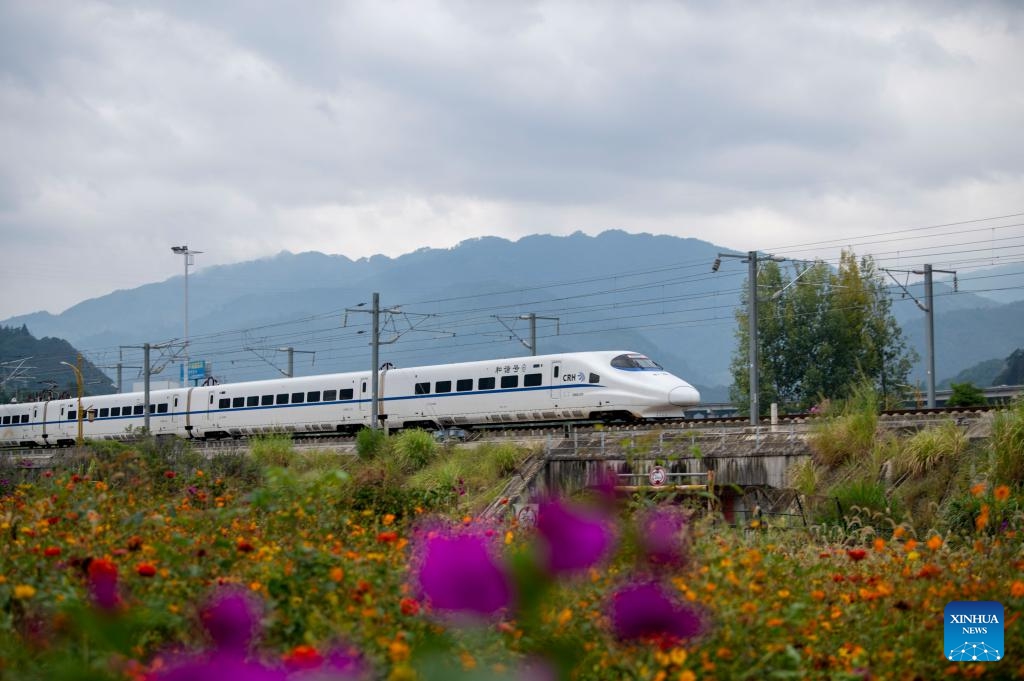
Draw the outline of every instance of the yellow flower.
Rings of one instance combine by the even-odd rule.
[[[36,590],[32,585],[15,585],[13,594],[15,599],[29,599],[35,596]]]

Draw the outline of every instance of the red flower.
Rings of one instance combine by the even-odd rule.
[[[61,555],[61,547],[51,546],[44,549],[44,555],[47,557],[55,557]]]
[[[167,470],[164,474],[165,478],[170,479],[172,479],[176,477],[176,473],[175,472],[171,470]]]
[[[378,543],[392,543],[396,542],[398,538],[398,534],[393,531],[386,531],[378,534],[376,539]]]
[[[89,586],[94,603],[103,610],[114,610],[120,603],[117,586],[118,574],[117,566],[111,561],[104,559],[94,559],[89,562],[87,570]]]
[[[323,663],[324,659],[314,647],[303,644],[295,647],[282,657],[289,669],[298,670],[312,669],[318,667]]]
[[[236,544],[236,548],[239,552],[246,553],[254,551],[254,546],[250,542],[240,539]]]
[[[847,555],[852,561],[857,562],[864,559],[866,556],[866,550],[857,548],[859,549],[851,549],[847,551]]]
[[[420,605],[418,601],[414,599],[406,597],[400,601],[400,608],[403,615],[414,616],[418,614],[420,610]]]
[[[146,563],[141,563],[137,565],[136,571],[139,576],[144,577],[154,577],[156,574],[156,568],[152,564]]]

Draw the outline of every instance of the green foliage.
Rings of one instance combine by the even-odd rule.
[[[817,262],[790,279],[784,275],[778,263],[768,260],[761,262],[756,283],[764,297],[758,300],[759,405],[765,413],[772,402],[789,411],[806,411],[823,398],[846,398],[862,378],[867,378],[885,398],[898,392],[898,385],[906,383],[913,357],[891,312],[891,305],[882,279],[871,258],[856,259],[852,252],[844,252],[838,269],[834,273],[824,262]],[[729,398],[743,410],[749,408],[749,338],[747,308],[745,304],[737,313],[736,349],[731,364],[733,380]],[[778,298],[766,293],[783,292]]]
[[[491,472],[495,477],[502,478],[507,476],[514,472],[530,453],[526,449],[505,443],[494,445],[482,445],[477,448],[477,452],[487,463]]]
[[[865,380],[854,385],[850,398],[829,408],[838,415],[829,415],[824,420],[814,424],[808,442],[816,461],[820,464],[832,469],[836,468],[852,460],[865,460],[874,448],[878,420],[879,398],[872,385]]]
[[[899,514],[886,495],[886,486],[881,482],[859,478],[840,483],[829,490],[828,501],[820,505],[816,521],[823,524],[836,524],[845,525],[855,520],[860,525],[871,525],[877,529],[883,523],[879,520],[898,517]]]
[[[284,434],[270,434],[257,437],[251,439],[250,444],[251,455],[258,464],[265,467],[288,467],[293,462],[295,455],[293,441],[290,435]]]
[[[437,450],[437,445],[431,433],[419,429],[403,430],[394,439],[392,449],[393,455],[397,458],[400,468],[406,472],[413,472],[421,469],[425,466],[435,457]]]
[[[378,429],[363,428],[357,433],[356,442],[356,448],[359,458],[365,460],[371,460],[380,456],[387,447],[388,439],[387,434],[384,430]]]
[[[924,429],[915,434],[903,443],[894,462],[894,473],[898,476],[907,475],[918,477],[929,474],[942,463],[958,456],[965,451],[968,443],[967,437],[963,430],[951,420],[947,420],[936,426]]]
[[[947,401],[947,406],[953,407],[962,406],[979,406],[987,404],[987,401],[982,390],[971,383],[951,383],[952,392]]]
[[[990,444],[992,454],[990,468],[990,481],[994,484],[1004,484],[1020,489],[1024,481],[1024,400],[1018,399],[1011,408],[997,413],[993,422]]]

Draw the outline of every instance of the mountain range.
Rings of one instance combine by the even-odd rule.
[[[273,377],[283,372],[283,346],[295,348],[295,375],[366,369],[370,361],[365,310],[373,292],[380,292],[382,309],[381,360],[405,366],[529,354],[529,315],[536,315],[538,353],[621,348],[643,352],[700,387],[706,402],[725,401],[730,378],[728,367],[735,345],[735,311],[748,269],[739,262],[725,262],[716,274],[710,265],[723,248],[701,240],[611,230],[592,237],[579,232],[568,236],[535,235],[514,241],[491,237],[468,240],[450,249],[421,249],[396,258],[377,256],[357,260],[315,252],[289,253],[238,264],[197,268],[189,277],[189,357],[211,361],[214,376],[230,381]],[[153,361],[165,365],[182,360],[183,279],[178,277],[84,301],[59,314],[37,312],[0,321],[0,326],[25,327],[34,335],[62,338],[86,352],[96,365],[138,364],[138,349],[121,347],[177,340]],[[949,378],[984,360],[1002,359],[1024,344],[1024,290],[1000,286],[999,300],[935,283],[936,376]],[[908,286],[909,297],[895,285],[893,311],[911,345],[921,356],[912,378],[923,382],[925,316],[911,298],[924,299],[920,285]],[[162,378],[177,379],[179,374],[168,367]]]

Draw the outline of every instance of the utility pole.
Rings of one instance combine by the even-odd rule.
[[[284,376],[290,378],[294,377],[294,354],[297,353],[316,355],[315,351],[296,350],[292,347],[288,346],[286,347],[245,347],[244,349],[251,352],[268,364],[272,366]],[[287,352],[287,370],[282,370],[276,365],[259,352],[264,351]]]
[[[140,346],[124,345],[119,348],[127,348],[142,349],[144,354],[142,367],[144,374],[144,428],[147,435],[150,433],[150,417],[151,411],[150,406],[151,378],[151,374],[162,372],[168,362],[172,361],[174,358],[173,354],[165,359],[163,364],[154,370],[151,364],[150,355],[152,349],[156,349],[163,350],[174,345],[171,343],[155,344],[145,343]]]
[[[758,251],[749,251],[746,256],[739,254],[719,253],[712,265],[712,273],[717,272],[721,264],[721,258],[737,258],[748,264],[748,348],[750,403],[750,424],[756,428],[759,424],[759,351],[757,319],[758,315],[757,276],[757,266],[759,258],[776,262],[784,262],[786,258],[779,256],[771,255],[759,256]]]
[[[495,314],[494,317],[526,347],[530,350],[532,355],[537,356],[537,348],[536,319],[556,321],[556,335],[560,333],[559,323],[561,318],[557,317],[538,315],[534,313],[528,313],[519,315],[513,319],[530,321],[530,341],[528,342],[519,336],[513,327],[506,323],[504,318]]]
[[[935,362],[933,273],[937,272],[954,275],[954,292],[958,292],[957,272],[952,270],[935,270],[931,264],[925,264],[922,270],[892,270],[884,269],[892,278],[926,315],[926,323],[925,327],[927,356],[926,365],[927,397],[927,407],[932,409],[936,407],[935,388]],[[904,284],[900,282],[893,276],[892,272],[897,272],[920,275],[924,275],[924,293],[925,301],[923,305]]]
[[[402,312],[399,306],[380,310],[380,294],[376,291],[372,296],[372,306],[370,310],[362,309],[366,304],[361,302],[354,308],[346,308],[343,326],[347,326],[347,317],[349,312],[372,313],[371,327],[371,429],[377,429],[383,426],[388,415],[379,413],[379,375],[380,369],[379,346],[395,343],[405,332],[417,330],[415,325],[407,320],[412,316],[427,318],[436,316],[432,314],[415,314]],[[393,336],[387,340],[380,340],[381,324],[380,318],[382,311],[387,317],[384,323],[385,327],[389,326]],[[394,318],[398,315],[405,317],[408,328],[400,332],[394,322]],[[429,330],[434,333],[455,336],[452,332]]]

